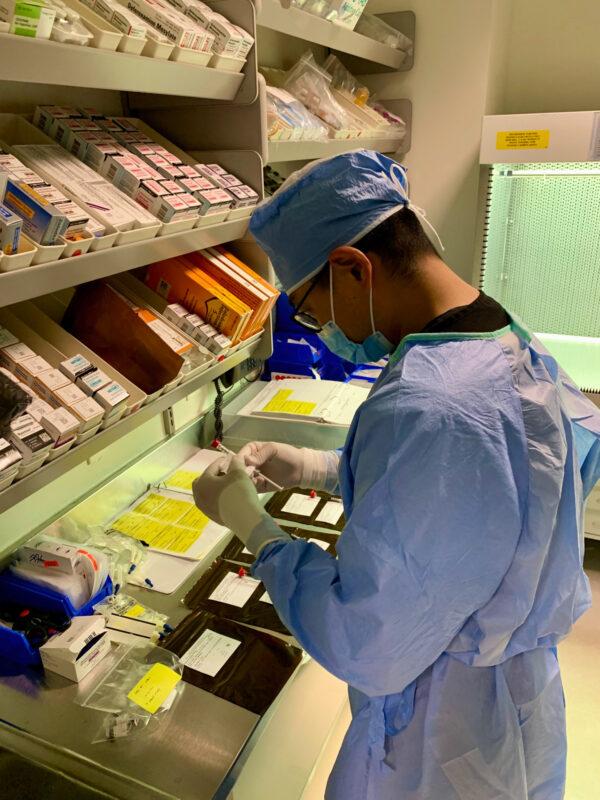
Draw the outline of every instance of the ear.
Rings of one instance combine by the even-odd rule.
[[[336,275],[344,275],[354,280],[360,284],[371,285],[373,267],[369,258],[359,250],[350,246],[341,246],[330,252],[328,259],[330,266],[336,270]]]

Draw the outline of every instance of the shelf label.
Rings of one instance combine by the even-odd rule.
[[[496,149],[502,150],[548,149],[550,141],[550,130],[545,129],[539,130],[498,131],[496,135]]]

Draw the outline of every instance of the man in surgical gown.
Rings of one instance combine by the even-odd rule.
[[[556,646],[591,602],[582,564],[582,503],[600,475],[600,413],[575,387],[537,340],[500,306],[459,279],[437,255],[409,202],[405,171],[386,157],[365,150],[312,164],[294,176],[254,213],[251,230],[270,258],[301,322],[317,330],[332,350],[359,363],[389,354],[389,364],[353,420],[342,455],[270,442],[247,444],[236,458],[210,468],[193,486],[197,503],[210,516],[234,530],[256,556],[252,574],[263,581],[279,614],[307,653],[348,684],[353,718],[328,784],[327,800],[559,800],[564,794],[566,746],[564,703]],[[245,466],[251,464],[282,485],[335,489],[339,482],[347,521],[337,547],[337,560],[309,541],[290,539],[263,510]]]

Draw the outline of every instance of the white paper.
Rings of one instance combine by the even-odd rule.
[[[252,555],[248,548],[244,547],[242,551],[242,554],[248,555]]]
[[[213,677],[217,674],[241,644],[241,642],[230,637],[222,635],[210,630],[206,630],[185,654],[180,659],[182,664],[197,671]]]
[[[316,518],[316,522],[321,522],[333,525],[336,525],[339,521],[343,513],[343,506],[341,502],[337,501],[328,501],[321,510]]]
[[[160,593],[170,594],[178,589],[181,585],[198,567],[198,561],[148,550],[146,559],[142,565],[129,576],[128,583],[144,587]],[[144,582],[145,577],[152,581],[152,588]]]
[[[266,417],[287,418],[307,422],[318,423],[322,422],[344,426],[349,426],[356,411],[368,394],[368,389],[326,380],[307,380],[285,379],[270,382],[248,403],[237,413],[242,416],[257,415]],[[281,391],[290,391],[287,401],[292,403],[296,401],[316,404],[310,414],[298,414],[282,411],[264,411],[265,406]]]
[[[322,549],[325,550],[329,547],[329,543],[315,538],[310,538],[308,541],[318,546]]]
[[[241,576],[235,573],[229,572],[208,598],[211,600],[217,601],[242,608],[246,603],[254,592],[260,581],[249,576]]]
[[[266,591],[259,599],[260,602],[264,602],[267,603],[272,604],[272,601],[270,597]]]
[[[283,512],[293,514],[310,518],[321,501],[321,497],[317,496],[313,498],[307,495],[297,493],[293,493],[289,498],[281,510]]]

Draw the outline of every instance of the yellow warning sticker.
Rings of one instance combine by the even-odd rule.
[[[154,714],[163,704],[181,679],[180,675],[163,664],[154,664],[137,684],[131,690],[126,697],[148,712]]]
[[[531,130],[501,131],[496,133],[496,149],[500,150],[533,149],[548,149],[550,140],[550,130],[545,129],[539,130]]]

